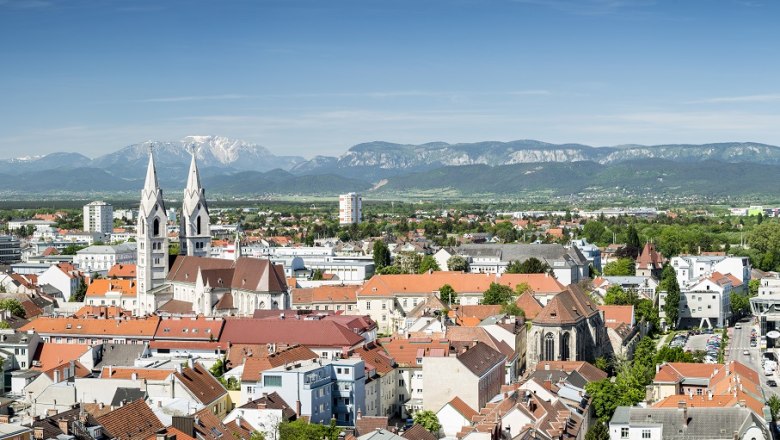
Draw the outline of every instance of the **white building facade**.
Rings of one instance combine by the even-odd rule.
[[[362,220],[362,197],[359,193],[354,193],[343,194],[339,196],[339,222],[341,225],[354,224],[359,224]]]
[[[107,235],[113,231],[113,206],[103,201],[95,201],[88,204],[83,207],[83,227],[84,231],[93,232],[99,232]]]

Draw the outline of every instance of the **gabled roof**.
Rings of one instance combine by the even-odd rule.
[[[503,274],[503,275],[437,271],[420,274],[375,275],[357,291],[357,296],[363,297],[370,296],[384,297],[400,295],[429,295],[439,290],[443,285],[448,284],[459,294],[477,294],[486,291],[493,282],[515,288],[518,284],[527,283],[534,292],[547,294],[561,292],[565,287],[553,277],[546,274]]]
[[[623,324],[631,328],[635,324],[634,315],[634,310],[633,305],[599,305],[598,309],[604,312],[604,320],[605,326],[612,328],[616,328]]]
[[[656,251],[654,244],[650,242],[647,242],[641,252],[636,261],[636,267],[639,269],[661,269],[663,265],[664,259],[662,255]]]
[[[376,371],[378,375],[382,376],[392,371],[396,364],[395,362],[385,350],[384,348],[379,345],[374,343],[371,343],[353,350],[353,355],[359,356],[364,362],[365,369],[370,370],[372,369]]]
[[[91,349],[90,345],[80,344],[58,344],[50,342],[42,342],[37,347],[33,357],[34,364],[30,369],[41,371],[46,371],[66,363],[73,360],[77,360]],[[38,361],[41,366],[35,366]]]
[[[533,321],[534,325],[538,324],[551,325],[571,325],[599,313],[597,306],[594,302],[590,300],[578,285],[569,285],[564,291],[554,296],[548,303],[539,313]]]
[[[491,348],[482,342],[478,342],[464,353],[457,355],[458,360],[477,377],[481,377],[497,365],[502,364],[506,361],[506,356]]]
[[[391,357],[401,366],[408,366],[412,367],[421,366],[416,360],[429,355],[433,352],[439,353],[443,356],[448,356],[450,349],[450,345],[448,340],[434,340],[430,338],[413,338],[407,339],[397,338],[382,343],[382,345]]]
[[[103,366],[99,378],[122,379],[131,379],[134,375],[139,380],[143,380],[162,381],[168,379],[176,370],[149,368],[119,367],[115,367]]]
[[[276,392],[272,392],[238,407],[240,409],[271,409],[282,410],[282,415],[284,420],[292,420],[296,418],[295,410],[288,405],[286,401]]]
[[[532,293],[528,292],[525,292],[519,296],[515,302],[518,307],[523,310],[526,319],[533,320],[541,311],[543,307],[539,301],[534,297]]]
[[[357,435],[361,436],[382,429],[387,429],[389,425],[389,421],[387,416],[358,416],[355,423],[355,430]]]
[[[244,436],[246,430],[241,429],[241,432],[231,430],[227,425],[223,424],[219,418],[215,416],[209,408],[204,408],[195,414],[197,423],[194,423],[195,437],[201,440],[233,440],[247,439]]]
[[[467,404],[463,400],[456,396],[451,401],[447,403],[449,405],[464,417],[466,420],[471,421],[473,417],[479,413],[473,409]]]
[[[181,372],[175,372],[174,375],[191,394],[202,404],[208,405],[226,394],[226,390],[217,379],[212,376],[208,370],[198,363],[195,363],[193,367],[189,367],[183,368]]]
[[[660,366],[653,380],[654,383],[677,383],[686,378],[697,378],[709,380],[716,372],[725,366],[722,364],[712,364],[690,363],[675,362],[671,363],[665,363]]]
[[[593,382],[601,380],[608,377],[607,373],[588,362],[584,361],[542,361],[536,364],[536,371],[560,370],[569,373],[573,371],[577,371],[581,375],[589,381]]]
[[[425,429],[425,428],[418,424],[416,424],[404,432],[401,436],[402,437],[409,440],[437,440],[438,436],[435,435]]]
[[[283,268],[265,259],[246,257],[241,257],[236,260],[188,256],[178,256],[170,270],[167,278],[168,282],[195,283],[199,272],[204,279],[204,283],[208,283],[211,287],[216,288],[220,287],[251,291],[274,292],[287,292],[287,286]]]
[[[125,405],[107,414],[97,417],[97,421],[103,426],[110,436],[119,440],[145,440],[164,427],[152,410],[143,400],[140,399]]]

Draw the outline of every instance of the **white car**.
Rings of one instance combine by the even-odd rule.
[[[750,354],[749,350],[744,350],[742,354],[746,356],[749,356]]]
[[[742,328],[740,323],[737,324],[733,327],[736,329],[740,329]]]

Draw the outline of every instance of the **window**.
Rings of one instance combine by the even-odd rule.
[[[158,237],[160,234],[160,222],[158,218],[155,218],[154,222],[153,223],[153,236]]]
[[[621,439],[625,439],[629,438],[629,428],[627,427],[621,427]]]
[[[282,380],[281,376],[272,376],[266,375],[264,376],[263,377],[263,383],[265,387],[278,387],[282,386]]]
[[[342,374],[342,368],[337,368],[336,371],[337,369],[337,374]]]
[[[368,301],[366,303],[366,310],[370,310],[371,308],[371,303],[372,302]]]
[[[387,308],[387,304],[383,302],[382,305],[382,310],[386,310]]]
[[[716,299],[716,295],[712,295],[712,298],[713,300]]]
[[[696,394],[698,395],[702,395],[703,390],[700,387],[699,389],[698,387],[697,392]]]
[[[642,439],[650,439],[651,437],[651,430],[649,429],[643,429],[641,435],[642,435]]]

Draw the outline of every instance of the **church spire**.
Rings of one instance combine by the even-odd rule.
[[[240,236],[238,232],[237,232],[235,237],[234,252],[234,260],[236,261],[242,257],[241,245]]]
[[[195,152],[194,149],[191,153],[191,162],[187,182],[186,191],[196,193],[201,189],[200,179],[195,156]]]
[[[159,188],[153,154],[152,149],[150,144],[149,149],[149,159],[145,181],[144,190],[148,192],[154,192]]]

